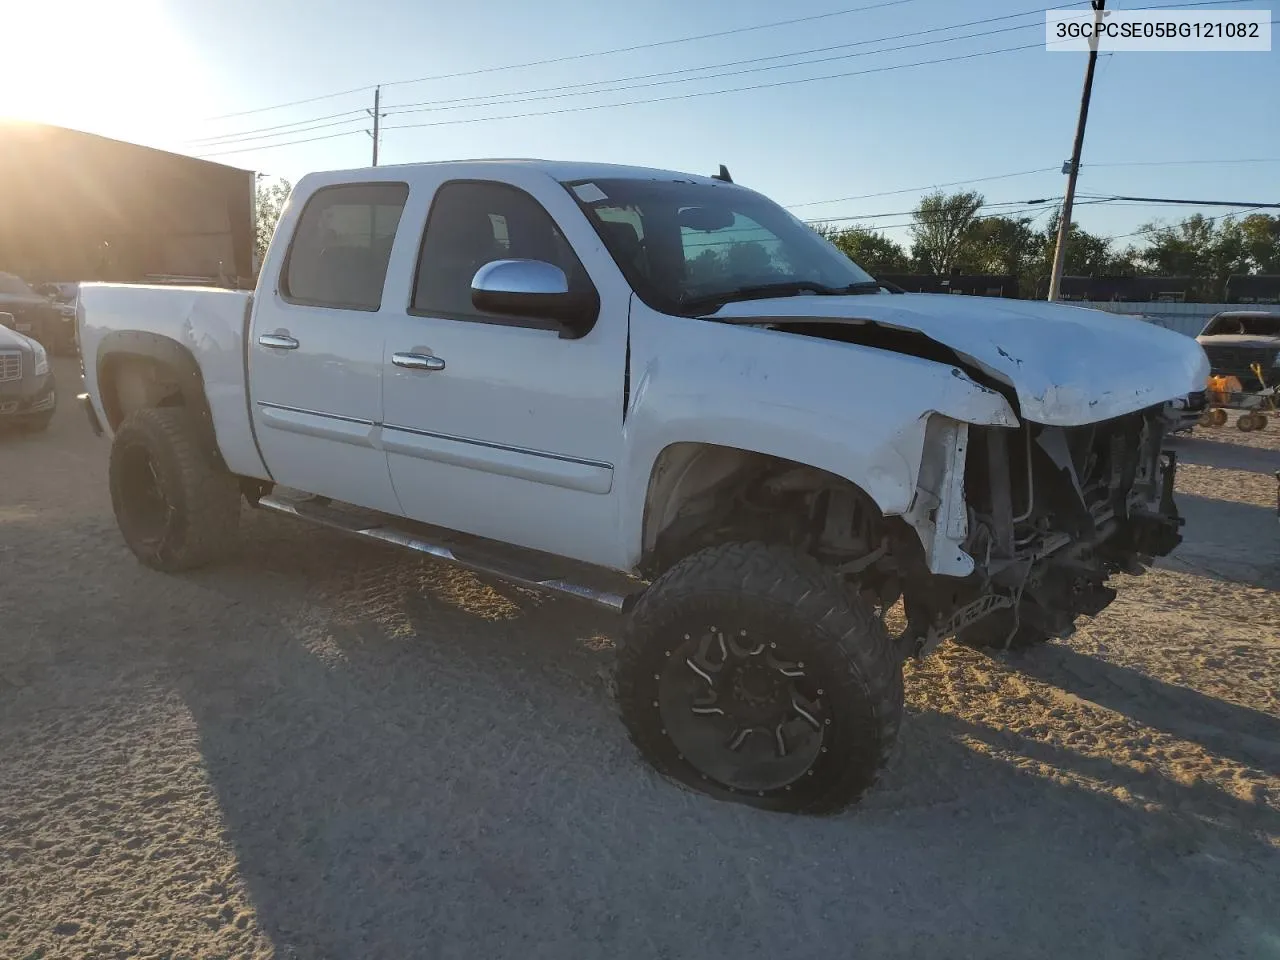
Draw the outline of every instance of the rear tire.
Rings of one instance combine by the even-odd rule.
[[[879,619],[831,573],[809,557],[783,547],[756,543],[730,543],[706,549],[679,562],[646,590],[629,617],[618,655],[617,687],[623,720],[641,755],[661,773],[708,795],[771,810],[812,814],[833,813],[855,802],[873,785],[892,752],[904,707],[901,663]]]
[[[117,523],[130,550],[145,565],[168,573],[198,568],[227,556],[235,547],[240,514],[240,493],[237,478],[213,461],[200,442],[194,417],[183,407],[141,409],[129,416],[117,430],[111,451],[109,470],[110,491]]]

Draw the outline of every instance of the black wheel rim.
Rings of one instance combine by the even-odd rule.
[[[657,706],[665,732],[679,753],[702,777],[731,790],[761,794],[788,790],[812,774],[819,757],[826,752],[831,721],[826,690],[814,667],[786,642],[739,627],[724,629],[713,625],[677,637],[658,678]]]
[[[125,518],[136,538],[143,543],[156,544],[162,540],[168,527],[172,509],[164,494],[156,463],[146,448],[134,446],[123,452],[120,467],[121,508]]]

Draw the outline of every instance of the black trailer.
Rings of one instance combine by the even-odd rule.
[[[37,124],[0,123],[0,270],[17,275],[33,286],[93,281],[162,282],[176,280],[250,287],[254,273],[255,174],[250,171],[73,130]]]

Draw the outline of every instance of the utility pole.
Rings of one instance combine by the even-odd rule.
[[[372,141],[372,166],[376,167],[378,164],[378,157],[380,133],[380,120],[382,115],[380,111],[380,85],[375,86],[374,106],[371,114],[373,121],[373,129],[371,133]]]
[[[1070,232],[1074,198],[1098,54],[1098,31],[1104,16],[1105,0],[1090,0],[1094,11],[1095,31],[1090,40],[1090,48],[1071,160],[1067,167],[1068,180],[1058,230],[1053,267],[1051,274],[1048,301],[1058,300]]]

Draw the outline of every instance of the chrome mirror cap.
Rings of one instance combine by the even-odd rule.
[[[542,296],[563,296],[569,293],[568,279],[561,268],[545,261],[526,259],[494,260],[479,269],[473,278],[471,286],[473,294],[525,295]]]

